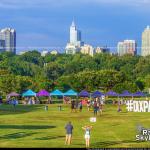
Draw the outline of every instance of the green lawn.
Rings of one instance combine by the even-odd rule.
[[[117,106],[105,105],[105,109],[102,116],[97,116],[97,123],[90,123],[89,118],[93,116],[93,112],[88,112],[86,107],[83,108],[83,112],[71,113],[70,110],[70,106],[63,105],[63,111],[58,111],[57,104],[52,104],[54,105],[49,105],[49,109],[47,113],[44,109],[44,105],[36,105],[32,106],[26,105],[27,106],[18,105],[15,111],[11,105],[0,105],[0,147],[51,147],[49,148],[56,147],[62,148],[67,147],[67,148],[74,147],[85,147],[84,135],[84,131],[82,131],[81,127],[88,124],[93,125],[93,129],[91,133],[91,148],[127,148],[138,147],[145,148],[150,147],[150,142],[139,142],[135,141],[135,136],[137,133],[137,125],[141,125],[147,128],[150,128],[150,113],[141,113],[127,112],[125,105],[122,112],[120,113],[117,112]],[[74,127],[72,145],[68,146],[64,145],[65,139],[65,132],[64,127],[68,121],[71,121]]]

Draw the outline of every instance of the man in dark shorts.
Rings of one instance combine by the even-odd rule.
[[[94,108],[94,116],[98,115],[97,114],[97,103],[98,102],[94,101],[93,110]]]
[[[71,122],[67,122],[69,123],[65,126],[66,132],[66,137],[65,144],[71,145],[69,144],[71,144],[72,136],[73,124],[72,126]]]
[[[75,111],[75,101],[73,101],[75,100],[71,101],[71,112]]]

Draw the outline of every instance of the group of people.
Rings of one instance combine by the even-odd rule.
[[[28,104],[29,105],[40,104],[40,102],[37,98],[31,97],[26,97],[24,101],[23,100],[23,104],[26,104],[24,105]]]
[[[69,123],[65,126],[66,132],[66,137],[65,144],[66,144],[70,145],[72,141],[73,126],[71,123],[72,122],[67,122]],[[84,137],[85,139],[86,148],[89,148],[90,144],[90,135],[92,127],[93,126],[87,125],[81,128],[85,131]]]
[[[6,103],[9,104],[13,104],[14,106],[14,107],[19,103],[17,99],[18,98],[12,97],[13,98],[7,97]]]
[[[99,111],[100,115],[102,115],[103,105],[104,103],[101,99],[97,98],[96,99],[91,101],[89,100],[87,101],[87,105],[88,111],[90,111],[92,107],[93,113],[94,111],[94,116],[96,116]]]
[[[78,109],[81,113],[82,111],[82,101],[78,102],[77,100],[72,100],[71,103],[71,112],[77,112]]]

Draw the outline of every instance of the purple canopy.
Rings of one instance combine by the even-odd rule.
[[[143,92],[139,91],[135,93],[134,92],[133,96],[137,96],[142,97],[143,96],[144,98],[145,94]]]
[[[80,92],[79,95],[81,97],[90,97],[90,94],[86,91],[84,90]]]
[[[46,90],[42,90],[38,92],[37,95],[37,96],[41,97],[39,96],[50,96],[49,92],[46,91]]]
[[[124,92],[118,95],[120,96],[124,96],[122,97],[128,96],[132,96],[134,95],[128,92],[130,91],[125,90],[127,91],[122,91]]]
[[[16,97],[21,95],[15,92],[11,92],[11,93],[6,96],[12,97]]]
[[[119,95],[115,92],[111,90],[111,91],[108,92],[104,95],[109,96],[117,96]]]
[[[98,91],[97,91],[93,93],[92,96],[92,97],[96,98],[94,97],[101,97],[103,94],[104,96],[104,94]]]

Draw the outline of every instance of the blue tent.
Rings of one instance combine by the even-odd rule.
[[[85,90],[81,91],[78,95],[78,96],[83,97],[90,97],[90,94],[86,91]]]
[[[111,91],[108,92],[104,95],[109,96],[117,96],[119,95],[115,92],[111,90]]]
[[[143,92],[139,91],[135,93],[134,92],[133,96],[142,97],[146,96]]]
[[[128,93],[130,92],[126,90],[127,91],[122,91],[124,92],[118,95],[124,97],[128,96],[129,97],[134,95],[132,93]]]
[[[72,90],[68,90],[68,91],[64,93],[64,96],[77,96],[78,94],[78,93],[74,91],[71,89]]]
[[[104,94],[98,91],[97,91],[93,93],[92,96],[92,97],[96,98],[97,97],[101,97],[103,94],[104,96]]]
[[[55,90],[49,94],[52,96],[63,96],[63,93],[59,90]]]
[[[22,94],[23,97],[30,96],[36,96],[36,93],[29,89],[30,90],[28,90]]]

